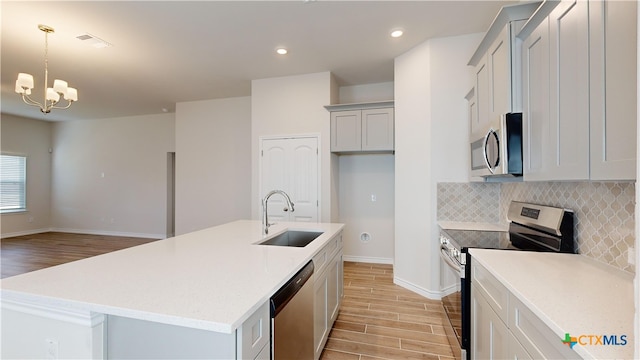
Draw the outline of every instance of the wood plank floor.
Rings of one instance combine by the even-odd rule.
[[[154,241],[153,239],[113,236],[79,234],[55,232],[42,233],[8,238],[0,240],[0,261],[1,277],[4,278],[61,264],[94,256]]]
[[[320,360],[428,359],[433,360],[453,360],[453,354],[443,328],[444,312],[441,302],[428,299],[393,284],[393,269],[391,265],[344,262],[344,299],[337,318]],[[1,240],[1,273],[3,278],[146,243],[155,240],[149,239],[51,232],[10,238]]]
[[[337,320],[332,330],[320,360],[424,359],[453,360],[454,356],[442,324],[446,320],[441,301],[428,299],[403,288],[393,284],[393,270],[391,265],[344,262],[344,296]]]

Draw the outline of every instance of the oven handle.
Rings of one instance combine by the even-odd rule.
[[[447,255],[446,250],[445,248],[441,247],[440,250],[440,255],[442,259],[446,262],[448,266],[458,273],[460,273],[462,269],[462,267],[458,264],[457,264]]]

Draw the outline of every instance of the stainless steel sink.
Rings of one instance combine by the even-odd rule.
[[[307,245],[312,241],[318,237],[323,234],[323,232],[311,231],[289,230],[285,232],[258,244],[261,245],[289,246],[296,247],[303,247]]]

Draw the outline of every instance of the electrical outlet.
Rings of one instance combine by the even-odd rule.
[[[28,219],[28,222],[31,223],[34,221],[34,217],[32,216],[31,215]]]
[[[45,340],[46,344],[46,359],[53,360],[58,359],[59,357],[59,345],[57,340],[51,339],[47,339]]]
[[[634,247],[630,247],[628,250],[628,263],[631,265],[635,265],[635,249]]]
[[[377,200],[377,196],[375,194],[371,194],[371,200],[372,202],[376,202]]]

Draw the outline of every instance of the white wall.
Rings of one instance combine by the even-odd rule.
[[[251,201],[252,219],[260,219],[261,203],[259,192],[259,140],[261,136],[272,136],[314,134],[320,134],[320,192],[321,222],[330,222],[335,205],[332,201],[332,195],[331,184],[336,182],[335,173],[335,155],[330,155],[330,120],[329,113],[323,106],[331,103],[332,99],[336,99],[338,95],[332,95],[332,91],[335,87],[331,74],[326,72],[312,74],[256,80],[252,80],[251,114],[252,180]]]
[[[394,251],[394,154],[360,154],[358,155],[340,155],[339,160],[339,186],[340,190],[339,203],[340,214],[339,221],[346,225],[343,235],[344,253],[344,260],[393,264]],[[368,233],[369,239],[361,238],[361,233]],[[375,195],[375,201],[371,200]]]
[[[634,358],[640,358],[640,239],[639,241],[640,231],[638,224],[640,224],[640,191],[638,191],[638,181],[636,180],[635,187],[636,200],[635,213],[635,259],[636,265],[634,283],[635,311],[634,322]],[[637,69],[638,67],[637,76],[637,112],[636,123],[640,115],[640,31],[640,27],[637,27],[637,40],[638,44],[637,49]],[[637,176],[635,178],[640,180],[640,146],[636,145],[638,167],[636,165]],[[637,126],[637,144],[640,144],[640,127]],[[640,19],[640,6],[637,9],[637,15]]]
[[[440,260],[438,254],[438,229],[436,221],[437,190],[435,185],[439,182],[465,182],[468,178],[466,167],[468,160],[467,148],[468,130],[465,97],[471,87],[471,69],[465,65],[481,39],[482,33],[455,37],[432,39],[395,59],[395,118],[396,122],[395,185],[396,189],[395,210],[395,249],[394,282],[431,298],[440,298]]]
[[[251,97],[246,97],[177,103],[176,111],[176,234],[182,234],[244,218],[251,218],[250,194],[251,188]]]
[[[0,148],[2,153],[27,156],[27,212],[4,214],[0,215],[1,229],[2,238],[45,231],[50,228],[51,192],[50,182],[51,178],[51,155],[48,149],[52,147],[51,137],[52,129],[52,123],[44,121],[2,114]]]
[[[393,263],[394,249],[394,156],[390,154],[358,154],[356,155],[339,155],[338,160],[338,183],[339,195],[337,199],[339,206],[339,216],[337,221],[346,225],[343,236],[345,260],[382,263]],[[379,83],[339,87],[339,104],[357,103],[393,100],[394,96],[394,89],[393,82]],[[369,242],[360,241],[362,232],[367,232],[370,236]],[[371,195],[376,195],[376,202],[371,202]]]
[[[93,120],[57,122],[53,126],[52,196],[52,227],[61,231],[159,238],[164,237],[166,229],[167,179],[167,153],[175,151],[174,138],[174,114],[163,114]]]
[[[385,82],[383,83],[368,84],[349,86],[342,86],[339,90],[339,103],[341,104],[358,103],[367,102],[394,100],[394,82]]]

